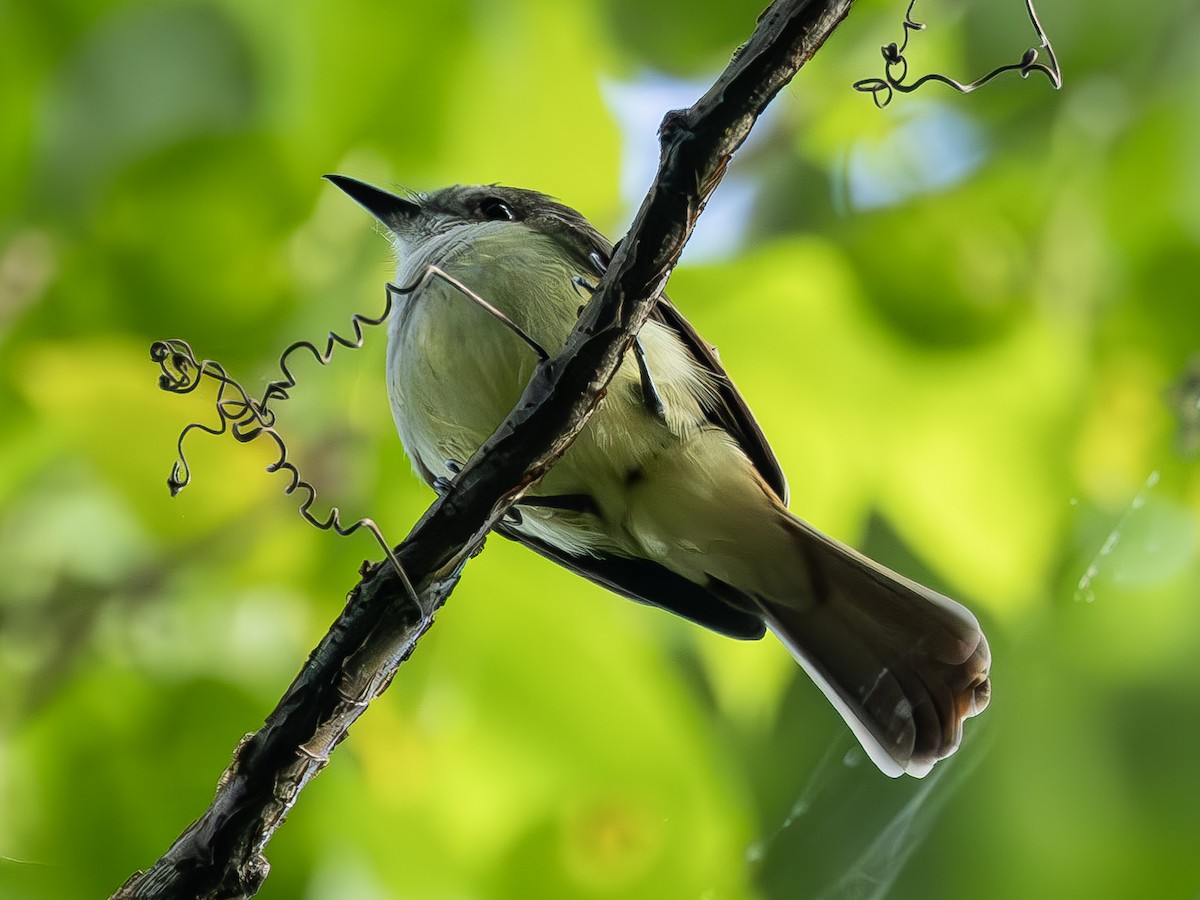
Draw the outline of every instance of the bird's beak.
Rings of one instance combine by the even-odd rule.
[[[338,174],[327,174],[325,178],[347,194],[391,230],[395,231],[421,210],[416,203],[356,179]]]

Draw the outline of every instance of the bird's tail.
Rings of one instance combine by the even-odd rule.
[[[786,514],[791,523],[802,581],[794,595],[781,599],[754,594],[768,627],[784,643],[844,717],[874,763],[889,776],[925,776],[937,761],[955,752],[961,740],[963,719],[980,713],[990,700],[990,651],[976,617],[962,605],[893,572]]]

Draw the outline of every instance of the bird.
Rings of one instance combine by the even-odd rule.
[[[829,700],[878,769],[888,776],[924,776],[961,744],[964,720],[983,711],[991,697],[989,645],[976,617],[965,606],[881,565],[789,512],[787,479],[753,415],[710,346],[664,294],[660,295],[593,414],[563,455],[518,501],[494,530],[613,592],[665,610],[734,639],[755,640],[773,632]],[[427,193],[395,193],[345,175],[324,176],[382,224],[396,254],[399,291],[387,325],[386,387],[398,434],[416,473],[434,489],[443,489],[511,411],[542,359],[561,349],[615,248],[581,213],[539,192],[500,185],[456,185]]]

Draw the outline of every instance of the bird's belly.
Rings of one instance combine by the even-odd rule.
[[[428,289],[401,312],[401,320],[388,345],[388,388],[391,405],[401,439],[415,463],[433,476],[451,477],[455,463],[465,463],[518,401],[537,360],[530,349],[489,314],[453,292]]]

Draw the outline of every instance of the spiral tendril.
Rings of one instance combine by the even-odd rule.
[[[274,419],[273,411],[269,410],[269,404],[273,399],[286,400],[289,396],[288,391],[297,386],[296,378],[288,366],[288,359],[297,351],[308,350],[321,366],[329,365],[336,347],[340,345],[349,349],[361,349],[365,340],[364,326],[379,326],[389,317],[393,304],[394,285],[388,284],[384,310],[378,317],[372,317],[361,314],[353,314],[351,321],[353,337],[347,338],[332,331],[328,332],[324,352],[320,351],[314,343],[305,340],[293,342],[280,355],[278,366],[284,377],[268,384],[259,403],[263,416],[273,423]]]
[[[257,400],[215,360],[198,360],[187,341],[176,339],[154,342],[150,349],[150,358],[160,366],[159,387],[172,393],[185,394],[196,390],[205,379],[217,383],[214,405],[217,415],[216,426],[193,421],[183,428],[176,443],[177,457],[167,481],[171,496],[177,496],[192,479],[184,448],[188,435],[197,430],[212,435],[230,434],[240,443],[249,443],[265,435],[274,442],[278,456],[267,468],[268,473],[285,472],[291,477],[283,492],[289,496],[299,492],[303,497],[298,510],[302,518],[316,528],[348,536],[364,528],[374,537],[399,577],[406,592],[419,608],[424,608],[400,561],[376,522],[365,517],[347,525],[342,522],[340,510],[334,505],[322,519],[312,510],[318,496],[315,486],[303,478],[295,464],[289,460],[287,443],[275,428],[275,415],[268,405],[272,399],[288,399],[288,391],[298,383],[286,362],[293,353],[302,349],[309,350],[322,366],[330,363],[336,345],[358,350],[364,343],[364,325],[380,325],[392,311],[394,288],[389,284],[384,312],[376,318],[355,314],[352,319],[353,339],[329,332],[324,353],[309,341],[292,343],[280,356],[279,366],[284,378],[268,384],[261,400]]]
[[[1032,0],[1025,0],[1027,14],[1040,41],[1040,48],[1045,50],[1048,62],[1039,62],[1039,48],[1027,48],[1019,62],[1000,66],[974,81],[964,83],[938,73],[927,74],[910,83],[905,83],[909,73],[908,61],[904,55],[911,33],[924,30],[927,25],[915,21],[912,16],[917,0],[910,0],[903,23],[904,35],[902,42],[885,44],[881,49],[885,64],[884,78],[861,79],[853,84],[854,89],[871,95],[877,107],[882,108],[890,103],[896,91],[909,94],[929,82],[942,83],[963,94],[971,93],[1003,73],[1017,70],[1024,79],[1034,72],[1043,72],[1056,90],[1062,87],[1062,75],[1053,47],[1039,20]]]
[[[282,378],[270,382],[257,400],[216,360],[198,360],[188,342],[176,338],[152,343],[149,357],[160,366],[159,388],[177,394],[193,393],[206,378],[217,383],[214,405],[218,419],[216,426],[193,421],[183,428],[176,443],[177,457],[167,481],[171,496],[177,496],[191,481],[191,472],[183,446],[190,432],[199,431],[216,436],[229,433],[240,443],[249,443],[265,435],[276,444],[277,459],[266,467],[269,473],[286,472],[291,479],[283,491],[288,497],[299,492],[304,496],[298,511],[305,521],[317,528],[348,536],[363,528],[371,533],[379,544],[410,597],[424,611],[423,605],[392,548],[374,519],[362,518],[348,525],[342,523],[340,510],[334,505],[323,519],[312,510],[318,492],[289,459],[287,443],[275,428],[276,418],[271,402],[287,400],[298,381],[289,364],[293,354],[306,350],[321,366],[329,365],[338,346],[359,350],[365,342],[365,326],[378,326],[387,320],[398,298],[415,295],[437,277],[503,324],[532,349],[542,363],[550,357],[544,348],[501,311],[456,278],[432,265],[410,286],[402,288],[388,282],[384,310],[377,316],[353,314],[351,338],[329,331],[323,350],[307,339],[291,343],[280,355],[278,365]]]

